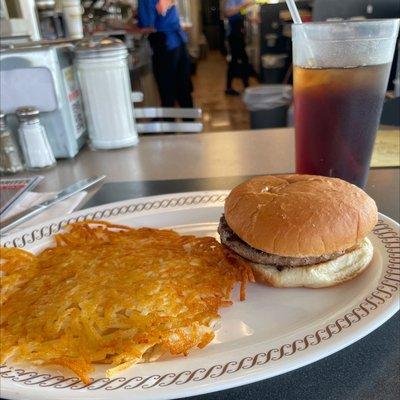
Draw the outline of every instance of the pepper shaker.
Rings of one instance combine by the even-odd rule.
[[[5,114],[0,110],[0,173],[15,173],[23,170],[24,169],[23,165],[17,145],[9,129],[7,128],[5,120]]]
[[[18,131],[20,142],[25,159],[26,167],[28,169],[37,169],[54,166],[56,161],[48,140],[45,129],[41,124],[39,118],[39,111],[33,107],[22,107],[16,110],[16,113],[20,123]]]

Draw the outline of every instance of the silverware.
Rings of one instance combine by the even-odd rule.
[[[0,235],[3,235],[12,229],[21,224],[29,220],[33,217],[41,213],[46,210],[53,205],[72,196],[77,193],[91,187],[105,179],[105,175],[100,176],[96,176],[85,179],[77,182],[69,186],[60,192],[54,197],[19,213],[11,217],[0,221]]]

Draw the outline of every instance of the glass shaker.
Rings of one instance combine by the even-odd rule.
[[[56,162],[53,152],[51,148],[44,128],[41,124],[39,118],[39,111],[33,107],[24,107],[16,109],[16,113],[20,124],[18,129],[20,142],[25,159],[26,169],[39,169],[54,166]]]
[[[130,79],[127,60],[128,54],[127,48],[123,42],[114,38],[104,37],[100,38],[89,38],[81,40],[75,47],[76,64],[81,88],[91,145],[97,149],[113,149],[136,145],[139,141],[134,118]]]
[[[9,129],[7,128],[5,120],[5,114],[0,110],[0,173],[16,173],[24,169],[19,152],[18,147]]]

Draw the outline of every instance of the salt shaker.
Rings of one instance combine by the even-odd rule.
[[[134,118],[131,88],[127,59],[128,55],[127,49],[123,42],[114,38],[89,38],[81,40],[75,47],[76,62],[88,127],[89,136],[93,147],[99,149],[113,149],[136,145],[139,141]]]
[[[23,170],[24,169],[19,152],[18,147],[14,140],[12,134],[6,125],[5,118],[5,114],[0,110],[0,173],[15,173]]]
[[[25,159],[26,169],[37,169],[54,166],[56,161],[48,140],[45,129],[41,124],[39,118],[39,111],[33,107],[24,107],[16,109],[16,113],[20,123],[18,131],[20,142]]]

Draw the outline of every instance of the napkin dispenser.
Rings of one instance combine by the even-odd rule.
[[[8,116],[7,120],[10,126],[16,130],[17,121],[14,115],[16,109],[25,106],[33,106],[39,110],[41,114],[40,120],[46,130],[50,144],[56,158],[73,158],[86,141],[87,131],[80,91],[73,66],[73,46],[67,43],[52,45],[40,45],[33,43],[27,45],[4,49],[0,50],[0,100],[2,109]]]

